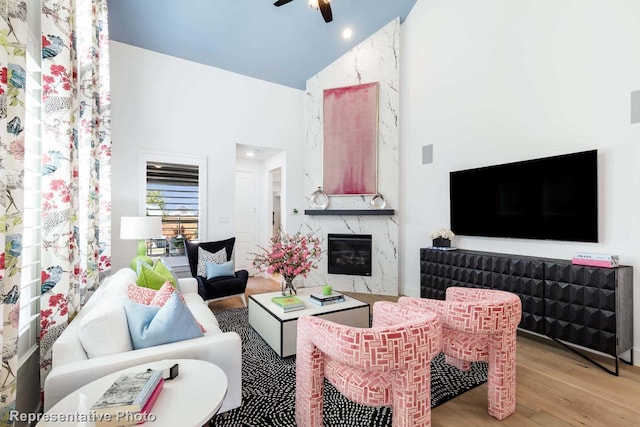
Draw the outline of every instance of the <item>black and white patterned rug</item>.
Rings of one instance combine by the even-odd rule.
[[[222,331],[236,331],[242,339],[242,406],[214,417],[211,426],[295,426],[295,356],[281,359],[256,332],[248,325],[247,308],[242,308],[215,312]],[[391,409],[387,407],[366,407],[350,401],[342,396],[330,383],[325,380],[324,411],[324,426],[361,426],[365,427],[380,426],[391,426]],[[487,363],[475,363],[469,372],[462,372],[444,362],[444,357],[441,353],[432,362],[432,408],[437,406],[487,381]]]

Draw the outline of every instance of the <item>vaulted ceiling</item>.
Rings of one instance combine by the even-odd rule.
[[[304,89],[307,80],[396,17],[404,20],[417,0],[331,0],[333,22],[325,23],[319,11],[309,7],[306,0],[296,0],[277,8],[270,0],[108,0],[110,38],[116,41],[295,88]],[[347,27],[354,33],[351,38],[345,39],[342,34]]]

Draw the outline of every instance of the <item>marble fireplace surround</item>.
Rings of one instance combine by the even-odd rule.
[[[319,73],[307,81],[305,104],[305,174],[304,191],[308,198],[323,182],[323,90],[378,81],[379,87],[377,160],[378,174],[377,182],[378,192],[383,195],[389,210],[372,212],[371,195],[343,196],[330,196],[328,209],[321,214],[307,211],[305,217],[305,229],[314,231],[322,238],[325,252],[318,269],[312,271],[304,281],[304,286],[315,286],[326,283],[331,285],[335,290],[397,296],[399,271],[398,258],[398,222],[394,210],[399,204],[399,46],[400,24],[399,19],[395,19]],[[372,276],[358,276],[328,273],[327,248],[328,234],[368,234],[372,236]],[[311,206],[307,200],[307,210]]]
[[[386,295],[397,295],[398,291],[397,281],[398,273],[397,244],[398,228],[394,217],[370,216],[340,216],[333,218],[326,216],[311,216],[306,218],[307,225],[318,232],[322,239],[325,252],[319,264],[319,268],[310,272],[305,282],[305,286],[314,286],[322,284],[330,284],[335,290]],[[364,276],[337,274],[329,274],[327,254],[328,234],[368,234],[372,236],[372,261],[371,276]]]

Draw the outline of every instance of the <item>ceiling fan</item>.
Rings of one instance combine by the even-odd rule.
[[[309,5],[315,8],[319,8],[320,11],[326,23],[332,22],[332,13],[330,5],[330,0],[309,0]],[[277,0],[274,4],[274,6],[278,7],[286,4],[294,0]]]

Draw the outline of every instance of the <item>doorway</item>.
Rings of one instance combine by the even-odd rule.
[[[260,247],[268,247],[271,237],[286,225],[285,210],[286,197],[283,183],[285,172],[284,162],[285,156],[284,150],[240,144],[236,144],[236,156],[235,213],[236,225],[235,234],[236,238],[235,253],[236,269],[247,269],[252,277],[257,273],[252,264],[253,258]]]
[[[271,233],[269,237],[271,237],[279,234],[283,227],[282,220],[282,167],[278,167],[269,171],[271,202],[270,208],[271,212]]]

